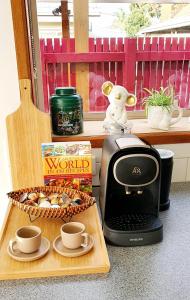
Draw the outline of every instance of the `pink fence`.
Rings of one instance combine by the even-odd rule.
[[[102,95],[101,90],[101,86],[104,81],[108,80],[116,84],[123,85],[131,92],[136,94],[138,101],[135,110],[142,110],[142,102],[145,95],[143,88],[154,89],[158,89],[162,86],[165,87],[171,84],[173,86],[181,107],[190,108],[190,68],[189,64],[190,56],[190,38],[132,38],[116,38],[89,38],[89,53],[75,53],[75,43],[74,39],[49,39],[40,41],[43,78],[44,102],[46,111],[50,110],[48,98],[54,91],[57,86],[76,86],[76,75],[75,70],[76,64],[81,62],[89,64],[89,102],[90,111],[103,111],[107,108],[108,102],[107,98]]]

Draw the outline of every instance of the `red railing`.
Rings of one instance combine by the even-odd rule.
[[[89,105],[90,111],[103,111],[107,108],[108,102],[107,98],[102,95],[101,90],[101,86],[103,82],[108,80],[116,84],[123,85],[131,92],[136,94],[138,101],[135,110],[142,110],[142,101],[145,96],[143,88],[156,89],[172,85],[181,107],[189,108],[190,104],[190,68],[189,64],[190,56],[190,38],[131,38],[116,38],[89,38],[89,53],[75,53],[74,39],[54,39],[40,40],[41,50],[42,69],[44,96],[44,101],[46,112],[49,108],[48,99],[50,95],[54,93],[55,87],[60,86],[76,86],[76,75],[75,68],[77,63],[89,63]]]

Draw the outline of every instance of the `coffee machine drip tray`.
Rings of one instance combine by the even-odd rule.
[[[140,230],[148,228],[154,223],[155,219],[155,217],[151,215],[143,214],[124,214],[126,215],[122,215],[114,217],[113,217],[107,220],[106,225],[111,229],[122,231]]]
[[[158,217],[150,214],[142,214],[132,213],[130,214],[125,214],[117,216],[113,216],[105,220],[104,227],[104,234],[108,243],[119,246],[135,246],[146,245],[162,241],[163,234],[162,223]]]

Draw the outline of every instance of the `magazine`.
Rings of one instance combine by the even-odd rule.
[[[90,195],[92,194],[92,160],[91,145],[89,141],[82,141],[80,142],[67,142],[45,143],[42,144],[42,149],[43,167],[44,181],[45,185],[52,186],[66,187],[79,190],[86,193]]]

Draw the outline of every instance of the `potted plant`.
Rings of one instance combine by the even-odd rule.
[[[149,95],[145,98],[144,103],[148,119],[148,123],[151,128],[159,129],[164,130],[168,130],[170,126],[176,123],[181,119],[182,115],[182,109],[178,107],[178,103],[179,102],[174,99],[174,92],[172,87],[168,87],[164,88],[162,87],[158,90],[151,90],[151,91],[145,88],[144,89]],[[172,120],[172,114],[174,110],[178,110],[179,114],[177,118]]]

